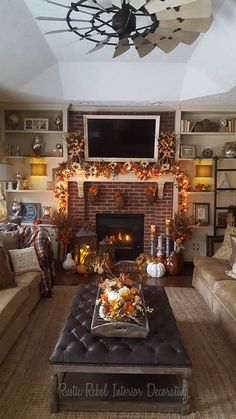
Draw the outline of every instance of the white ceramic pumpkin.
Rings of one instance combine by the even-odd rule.
[[[165,272],[165,267],[163,263],[151,262],[147,265],[147,273],[152,277],[160,278],[160,277],[164,276]]]

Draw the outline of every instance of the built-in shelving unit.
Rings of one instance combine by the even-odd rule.
[[[14,104],[6,103],[0,105],[0,115],[1,141],[4,151],[6,161],[13,165],[15,173],[20,173],[21,177],[27,179],[26,184],[26,188],[13,189],[13,185],[9,184],[6,193],[8,212],[11,215],[11,206],[14,199],[23,203],[38,203],[56,208],[56,200],[53,192],[55,177],[55,170],[59,163],[67,159],[67,149],[65,139],[66,134],[68,130],[67,126],[68,108],[68,104]],[[40,177],[32,176],[31,170],[31,166],[37,154],[33,148],[33,144],[36,138],[42,146],[39,152],[40,161],[46,166],[45,175]],[[59,143],[62,149],[57,148]]]
[[[231,107],[225,107],[201,105],[202,106],[181,105],[176,114],[176,126],[180,126],[177,132],[178,145],[177,143],[177,159],[179,159],[180,166],[188,175],[190,179],[192,189],[189,193],[189,212],[194,216],[194,209],[196,203],[209,204],[209,222],[207,226],[202,226],[192,227],[193,236],[189,242],[185,242],[185,260],[193,260],[194,255],[201,253],[206,254],[206,242],[205,238],[206,234],[223,234],[224,230],[223,224],[226,217],[222,214],[227,212],[230,205],[236,205],[236,179],[235,175],[236,167],[236,159],[232,159],[224,158],[223,146],[227,142],[236,142],[236,109]],[[210,178],[204,178],[196,177],[198,164],[204,164],[205,158],[212,158],[212,174]],[[219,187],[218,183],[220,178],[223,173],[229,181],[229,186]],[[201,184],[208,185],[209,191],[195,191],[196,185],[200,188]],[[190,156],[184,155],[185,148],[189,148]],[[212,156],[205,154],[207,149],[212,149]],[[222,225],[218,222],[221,221]]]

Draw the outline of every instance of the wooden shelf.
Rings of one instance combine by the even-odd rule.
[[[26,189],[24,190],[7,190],[4,192],[9,193],[42,193],[40,192],[45,193],[45,192],[50,193],[54,192],[53,189],[33,189],[35,190],[31,189]]]
[[[205,194],[205,195],[208,194],[214,194],[214,191],[187,191],[188,194],[192,195]]]
[[[10,130],[6,129],[5,132],[6,133],[25,134],[41,134],[41,135],[45,133],[56,134],[61,134],[65,133],[65,131],[59,130]]]
[[[180,135],[203,136],[203,135],[212,136],[232,136],[236,135],[236,132],[209,132],[205,131],[207,132],[180,132]]]

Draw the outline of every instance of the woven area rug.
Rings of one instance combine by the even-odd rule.
[[[53,298],[42,300],[34,310],[26,328],[0,368],[0,419],[46,419],[51,418],[110,419],[176,419],[182,416],[178,414],[169,414],[137,412],[62,412],[55,414],[50,414],[49,410],[50,394],[50,375],[48,361],[64,319],[65,313],[72,298],[76,291],[76,287],[58,286],[54,288]],[[192,389],[192,413],[185,417],[193,419],[202,419],[236,419],[236,354],[230,345],[225,341],[224,337],[213,321],[211,314],[201,298],[193,288],[166,288],[167,293],[179,326],[183,341],[193,362]]]

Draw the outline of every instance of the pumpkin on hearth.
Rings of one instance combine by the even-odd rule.
[[[165,267],[163,263],[151,262],[147,265],[147,272],[149,276],[159,278],[163,276],[164,276],[165,272]]]

